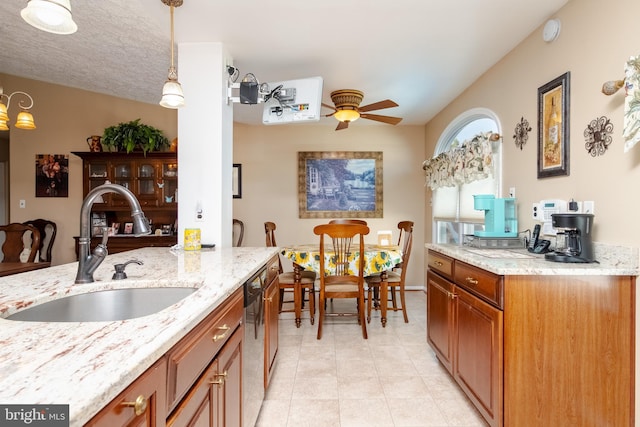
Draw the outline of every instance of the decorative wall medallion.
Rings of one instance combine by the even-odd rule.
[[[612,141],[611,133],[613,132],[613,125],[608,117],[602,116],[602,117],[592,120],[584,131],[585,141],[586,139],[585,147],[592,157],[604,154],[608,148]]]
[[[521,121],[516,125],[515,129],[515,133],[513,136],[516,146],[522,150],[528,139],[528,134],[532,129],[527,120],[521,117]]]

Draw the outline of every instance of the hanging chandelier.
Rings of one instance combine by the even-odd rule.
[[[3,93],[3,89],[0,85],[0,131],[6,131],[10,129],[8,125],[9,121],[8,111],[11,101],[14,96],[21,96],[30,102],[27,106],[23,102],[26,100],[21,100],[18,105],[22,110],[17,116],[15,126],[16,128],[28,130],[36,129],[33,116],[28,110],[34,106],[33,98],[25,92],[19,91],[14,92],[8,95]],[[6,100],[6,104],[2,102]]]
[[[174,8],[182,5],[183,0],[160,0],[166,5],[170,7],[171,31],[171,58],[170,67],[168,73],[168,78],[163,87],[162,96],[160,103],[160,105],[166,108],[176,109],[184,106],[184,95],[181,85],[178,80],[176,67],[174,65]]]

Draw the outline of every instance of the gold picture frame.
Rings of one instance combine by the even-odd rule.
[[[333,151],[331,152],[298,152],[298,172],[299,218],[383,218],[383,152],[359,152]]]
[[[570,84],[570,71],[562,75],[542,86],[538,90],[538,179],[555,176],[569,175],[569,118]]]

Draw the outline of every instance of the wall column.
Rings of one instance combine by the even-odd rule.
[[[228,247],[232,245],[232,198],[231,181],[233,157],[233,103],[227,104],[227,78],[226,65],[233,63],[221,43],[179,43],[179,60],[178,77],[185,95],[185,107],[178,110],[178,169],[179,173],[178,226],[178,243],[183,244],[184,228],[201,228],[202,243],[209,244],[215,243],[217,247]],[[204,215],[202,221],[196,221],[196,211],[200,207]]]

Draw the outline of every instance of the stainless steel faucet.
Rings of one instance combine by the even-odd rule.
[[[80,215],[80,236],[78,242],[79,263],[78,270],[75,282],[77,284],[94,282],[93,273],[102,262],[108,253],[107,248],[108,232],[104,229],[102,242],[97,245],[92,254],[89,254],[91,238],[90,235],[90,225],[91,209],[96,199],[102,195],[111,192],[117,193],[123,196],[127,201],[131,207],[131,214],[133,222],[133,232],[136,237],[142,235],[151,234],[151,229],[147,219],[141,209],[139,202],[131,191],[120,185],[108,183],[99,186],[90,191],[85,198],[82,205]]]

